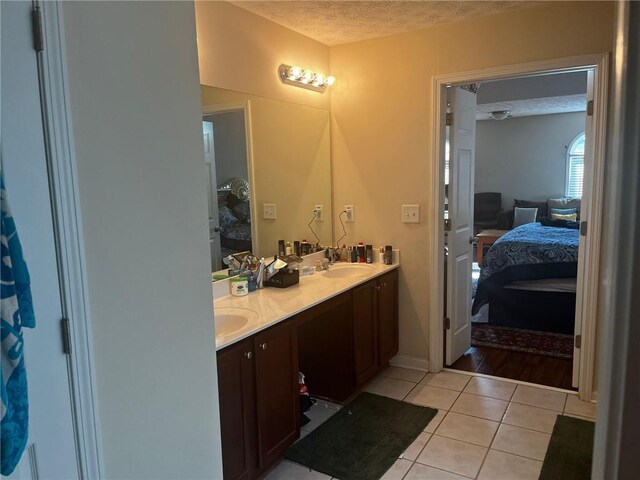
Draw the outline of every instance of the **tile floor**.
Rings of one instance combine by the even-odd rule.
[[[407,449],[384,476],[383,480],[487,479],[496,480],[522,480],[538,478],[557,414],[562,414],[595,421],[595,405],[580,401],[576,395],[499,380],[446,371],[436,374],[395,367],[389,367],[365,387],[364,391],[439,409],[438,413],[421,434]],[[267,476],[267,480],[330,480],[329,476],[288,461],[283,461]],[[301,429],[302,438],[340,409],[340,406],[326,402],[319,402],[308,414],[312,421]]]

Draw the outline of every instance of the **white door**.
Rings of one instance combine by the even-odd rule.
[[[60,325],[61,305],[44,142],[36,58],[31,30],[31,2],[1,2],[1,151],[3,168],[8,196],[30,274],[36,324],[35,329],[24,329],[24,354],[28,386],[29,410],[29,431],[27,447],[16,469],[9,478],[73,479],[79,476],[72,415],[71,393],[69,381],[68,360],[62,349]]]
[[[587,283],[585,276],[585,263],[590,260],[587,257],[587,237],[581,234],[579,237],[578,268],[576,282],[576,311],[574,327],[574,347],[573,354],[572,387],[579,388],[579,381],[581,354],[575,337],[582,336],[582,324],[584,313],[585,295]],[[589,217],[590,207],[590,196],[594,187],[592,186],[594,165],[593,134],[593,116],[587,114],[585,122],[585,142],[583,170],[583,189],[580,207],[580,217],[584,222]],[[587,101],[594,101],[594,91],[595,71],[592,69],[587,71]]]
[[[205,160],[208,181],[207,182],[209,221],[211,260],[212,273],[222,269],[221,260],[221,254],[220,233],[218,207],[217,184],[214,143],[214,127],[212,122],[203,121],[203,133]]]
[[[450,133],[449,215],[451,228],[447,235],[448,256],[447,261],[447,316],[449,320],[449,327],[446,332],[446,364],[451,365],[470,348],[471,328],[471,283],[472,261],[474,165],[475,155],[476,95],[459,87],[449,88],[452,118]]]

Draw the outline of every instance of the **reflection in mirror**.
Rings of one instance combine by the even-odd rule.
[[[232,254],[243,251],[252,251],[251,213],[246,143],[245,114],[244,108],[209,113],[203,116],[203,132],[205,151],[205,160],[207,172],[207,184],[209,215],[209,224],[212,273],[225,268],[222,260]]]
[[[250,196],[248,204],[253,215],[248,216],[251,250],[258,258],[276,255],[279,240],[317,242],[315,237],[308,225],[310,224],[322,245],[330,245],[333,239],[333,223],[332,219],[329,114],[327,110],[255,96],[213,87],[202,86],[203,119],[209,122],[211,112],[230,111],[240,111],[245,124],[237,128],[246,134],[245,140],[236,140],[231,169],[217,178],[218,185],[227,180],[226,176],[248,179]],[[275,205],[275,218],[265,218],[265,205]],[[322,219],[315,218],[314,210],[317,205],[322,205]],[[215,153],[218,157],[218,132],[214,126]],[[225,222],[218,218],[218,224],[224,237]],[[241,165],[247,169],[248,175],[242,178]],[[224,247],[226,241],[221,238],[220,243]]]

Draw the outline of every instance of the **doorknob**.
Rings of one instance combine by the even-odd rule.
[[[469,236],[469,244],[473,244],[474,238],[473,236]]]
[[[220,227],[216,227],[218,226],[214,227],[214,232],[220,232]]]

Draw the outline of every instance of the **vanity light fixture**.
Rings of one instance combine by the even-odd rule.
[[[307,69],[303,69],[300,67],[281,64],[278,69],[278,75],[281,81],[286,84],[300,87],[319,92],[324,92],[326,88],[334,84],[336,79],[332,76],[326,76],[321,73],[316,73]]]

